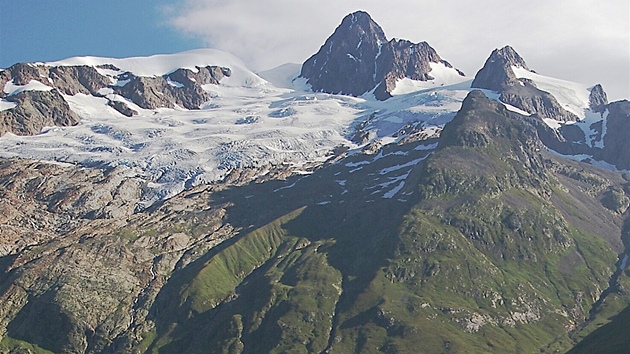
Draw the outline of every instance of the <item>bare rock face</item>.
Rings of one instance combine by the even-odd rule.
[[[130,73],[119,75],[118,80],[130,80],[124,87],[112,86],[112,78],[101,74],[94,67],[82,65],[78,66],[58,66],[52,67],[27,63],[18,63],[0,72],[0,98],[16,103],[16,107],[6,110],[0,111],[0,135],[9,132],[19,135],[33,135],[39,133],[44,126],[75,126],[81,119],[71,111],[63,96],[81,94],[103,97],[99,90],[110,87],[117,93],[146,109],[153,109],[162,107],[173,108],[177,105],[187,109],[199,109],[203,103],[207,102],[210,98],[200,85],[219,84],[220,80],[231,75],[230,68],[216,66],[196,67],[196,71],[188,69],[180,69],[161,77],[137,77]],[[29,84],[32,80],[53,88],[49,91],[25,91],[15,94],[4,92],[3,88],[10,82],[14,85],[21,86]],[[127,117],[139,114],[121,101],[109,101],[108,105]],[[104,69],[120,70],[112,65],[99,66]]]
[[[531,114],[535,114],[542,118],[549,118],[561,121],[575,121],[579,118],[574,114],[562,108],[554,96],[547,92],[538,89],[531,81],[524,79],[520,79],[518,84],[507,86],[501,93],[500,100],[503,102],[519,108]]]
[[[435,79],[430,74],[432,69],[429,63],[441,63],[449,68],[453,68],[451,64],[441,58],[435,50],[426,42],[422,42],[415,44],[406,40],[401,40],[393,39],[382,47],[382,54],[378,57],[377,66],[380,69],[377,77],[382,79],[374,91],[375,97],[380,100],[384,100],[392,96],[390,93],[395,89],[397,81],[404,78],[420,81],[427,81]],[[460,75],[465,76],[462,72],[458,70]]]
[[[314,91],[320,91],[332,93],[338,93],[358,96],[373,89],[377,82],[377,70],[376,63],[381,51],[381,46],[388,41],[381,27],[373,21],[369,14],[359,11],[346,16],[341,23],[316,54],[307,59],[303,65],[300,76],[306,78]]]
[[[607,104],[603,107],[607,113],[606,118],[593,123],[588,127],[592,133],[587,138],[582,128],[572,124],[564,125],[555,131],[542,122],[537,127],[539,135],[547,147],[559,153],[567,155],[591,155],[595,160],[604,161],[615,166],[620,170],[630,170],[630,142],[628,138],[630,131],[630,102],[624,100]],[[587,143],[593,139],[603,142],[601,144]]]
[[[127,73],[126,76],[131,80],[122,87],[113,87],[115,92],[131,100],[139,106],[146,109],[164,108],[173,108],[177,105],[189,109],[199,109],[202,104],[210,100],[210,95],[200,86],[206,84],[219,84],[220,79],[232,75],[229,68],[213,66],[206,67],[197,67],[197,72],[187,69],[179,69],[169,74],[162,77],[140,77]],[[128,115],[129,111],[123,110],[123,114]]]
[[[60,68],[50,68],[46,66],[27,63],[18,63],[0,73],[0,98],[16,103],[16,107],[6,110],[0,111],[0,136],[9,131],[17,135],[33,135],[39,133],[44,126],[70,126],[78,124],[80,118],[72,111],[60,92],[68,94],[74,94],[80,92],[90,94],[89,88],[94,88],[101,84],[105,85],[106,78],[100,75],[92,67],[93,74],[87,67],[74,69]],[[57,78],[59,89],[52,89],[48,91],[23,91],[16,94],[7,94],[3,89],[9,81],[15,86],[23,86],[28,84],[32,81],[36,81],[48,86],[55,87],[52,77]],[[64,75],[59,74],[64,71]]]
[[[198,109],[200,105],[210,99],[209,95],[198,85],[190,86],[176,86],[170,83],[164,77],[135,77],[121,88],[115,88],[115,92],[125,97],[130,99],[139,106],[146,109],[167,108],[174,108],[176,104],[188,109]]]
[[[589,105],[590,109],[594,112],[601,113],[605,111],[605,107],[608,103],[607,95],[603,88],[599,83],[590,89],[589,100]]]
[[[510,46],[506,46],[502,48],[494,50],[486,61],[483,67],[477,73],[471,85],[472,88],[486,89],[496,91],[500,93],[500,101],[514,106],[531,114],[536,114],[542,118],[550,118],[562,121],[573,121],[578,120],[578,117],[562,108],[555,98],[550,94],[537,88],[531,80],[523,79],[518,79],[513,72],[512,67],[519,67],[531,71],[527,66],[523,58]]]
[[[107,87],[111,84],[108,78],[98,73],[97,70],[89,66],[59,66],[57,67],[51,67],[49,76],[52,80],[53,84],[62,92],[67,95],[73,95],[80,93],[97,96],[99,89]]]
[[[113,108],[117,111],[125,116],[130,117],[131,117],[138,114],[138,112],[137,111],[130,108],[129,108],[127,104],[121,101],[110,101],[109,100],[108,105]]]
[[[425,42],[414,44],[409,41],[393,39],[388,42],[381,27],[373,21],[367,12],[358,11],[345,17],[342,22],[317,53],[312,56],[303,64],[300,76],[306,78],[314,91],[345,94],[355,96],[359,96],[373,90],[376,98],[382,100],[392,97],[390,93],[399,79],[406,78],[423,81],[432,80],[430,63],[442,63],[448,67],[452,67],[449,63],[441,59],[435,50]]]
[[[0,73],[0,98],[7,97],[7,93],[5,93],[3,89],[8,81],[12,81],[14,85],[22,86],[27,84],[32,80],[44,82],[47,82],[48,74],[48,69],[42,65],[37,65],[30,63],[17,63]]]
[[[523,58],[510,46],[506,46],[502,48],[494,50],[486,61],[483,67],[477,73],[470,87],[486,89],[497,91],[502,91],[507,88],[516,84],[518,80],[511,69],[512,66],[521,67],[525,69],[530,70],[527,66]]]
[[[630,134],[630,102],[626,100],[622,101],[614,102],[606,106],[608,110],[606,134],[604,137],[604,148],[601,155],[601,159],[614,165],[621,170],[626,170],[630,169],[630,139],[627,138]]]
[[[231,69],[224,67],[212,66],[200,67],[196,66],[197,72],[187,69],[181,68],[167,75],[168,79],[182,84],[185,86],[190,86],[197,82],[198,85],[211,84],[218,85],[221,79],[231,76]]]
[[[54,89],[48,91],[24,91],[14,95],[6,97],[6,100],[16,103],[17,106],[8,110],[0,111],[0,136],[7,132],[11,132],[17,135],[33,135],[38,133],[46,126],[72,126],[78,124],[80,120],[79,116],[71,110],[68,104],[58,90]]]

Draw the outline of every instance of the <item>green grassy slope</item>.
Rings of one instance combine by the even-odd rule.
[[[572,202],[575,196],[555,178],[531,126],[478,92],[472,92],[457,117],[445,128],[439,150],[422,164],[417,165],[407,180],[417,182],[407,190],[413,196],[406,203],[384,198],[376,202],[315,204],[297,210],[239,238],[232,244],[174,274],[157,303],[155,336],[146,351],[158,353],[190,352],[243,353],[443,353],[521,353],[567,351],[572,345],[568,332],[583,321],[611,276],[617,256],[611,244],[588,228],[568,222],[566,209],[583,210]]]

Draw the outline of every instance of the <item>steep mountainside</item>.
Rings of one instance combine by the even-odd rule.
[[[467,97],[456,117],[446,126],[435,152],[429,150],[435,140],[388,145],[376,155],[353,155],[322,168],[311,175],[229,188],[204,186],[185,192],[153,210],[115,219],[83,220],[44,240],[36,240],[2,258],[2,283],[4,343],[5,348],[32,347],[58,352],[200,352],[212,347],[229,352],[349,352],[377,348],[385,352],[483,352],[552,351],[570,347],[569,334],[582,325],[612,277],[618,253],[622,253],[623,212],[606,202],[610,190],[624,192],[627,182],[618,175],[547,155],[529,118],[511,112],[476,90]],[[5,178],[5,199],[22,207],[51,204],[56,178],[42,176],[22,185]],[[5,163],[5,171],[34,169],[45,176],[76,174],[73,167],[22,166],[20,161]],[[49,221],[73,210],[50,208],[41,218]],[[628,304],[627,296],[608,295],[608,304]],[[614,282],[628,285],[623,276]]]
[[[566,354],[595,353],[622,353],[628,349],[628,339],[627,337],[628,323],[630,323],[630,307],[627,308],[614,317],[611,322],[607,323],[590,334],[571,350]]]
[[[0,353],[541,353],[611,351],[630,346],[625,330],[629,302],[630,204],[629,101],[608,103],[604,89],[551,78],[533,72],[510,46],[493,51],[484,66],[470,82],[426,44],[386,39],[383,30],[363,11],[348,15],[318,52],[300,67],[288,65],[257,75],[228,53],[204,50],[141,58],[72,58],[53,63],[19,64],[0,72],[0,160],[0,284]]]
[[[367,12],[358,11],[347,16],[316,54],[311,57],[303,64],[300,77],[306,78],[314,91],[352,95],[359,96],[372,91],[377,99],[382,100],[390,98],[399,81],[403,79],[425,82],[435,81],[434,70],[442,76],[445,70],[451,77],[445,79],[458,82],[458,76],[464,77],[463,73],[453,68],[451,64],[441,58],[434,49],[425,42],[414,44],[409,41],[393,39],[388,42],[381,27],[373,21]]]
[[[155,301],[156,338],[150,350],[171,353],[184,348],[188,352],[199,352],[210,346],[229,352],[362,352],[374,347],[383,352],[479,352],[553,351],[566,348],[569,333],[582,323],[612,275],[617,253],[621,251],[621,218],[598,201],[608,187],[596,185],[610,178],[622,184],[626,181],[560,163],[554,158],[538,152],[542,146],[533,127],[523,119],[484,97],[480,92],[472,92],[453,121],[446,126],[437,153],[409,165],[410,169],[391,181],[403,181],[394,198],[376,202],[364,198],[371,188],[346,192],[329,199],[316,204],[308,202],[314,187],[329,180],[325,175],[344,176],[335,165],[289,185],[284,197],[305,196],[304,206],[246,235],[173,278]],[[247,208],[256,213],[255,200]],[[341,185],[350,185],[353,181],[345,179]],[[627,297],[616,300],[627,304]]]

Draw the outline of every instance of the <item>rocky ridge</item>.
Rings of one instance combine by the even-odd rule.
[[[624,100],[606,104],[598,115],[600,119],[593,122],[587,122],[560,126],[556,131],[543,124],[538,125],[539,133],[543,141],[547,147],[563,155],[576,156],[582,156],[585,161],[602,161],[621,170],[630,170],[630,156],[627,152],[628,147],[627,135],[630,119],[630,102]]]
[[[72,126],[80,123],[80,117],[70,109],[68,104],[58,90],[52,89],[48,91],[25,91],[6,97],[6,101],[17,104],[14,108],[0,111],[0,135],[10,132],[19,135],[32,135],[41,131],[44,127],[59,126]]]
[[[603,88],[599,83],[590,89],[589,100],[589,106],[592,111],[598,113],[603,113],[608,103],[607,95]]]
[[[306,78],[314,91],[359,96],[372,91],[377,99],[382,100],[389,98],[398,80],[405,78],[421,81],[432,80],[430,63],[441,64],[448,68],[453,68],[451,64],[441,58],[433,48],[426,42],[415,43],[405,40],[392,39],[388,42],[381,27],[365,12],[359,11],[346,16],[318,52],[305,61],[302,67],[300,77]]]
[[[18,63],[0,73],[0,99],[15,103],[15,107],[0,111],[0,135],[9,132],[19,135],[33,135],[39,133],[46,126],[70,126],[78,124],[80,120],[79,116],[71,110],[63,95],[73,96],[81,94],[107,98],[109,106],[127,117],[135,116],[137,112],[129,107],[126,100],[146,109],[182,107],[188,109],[198,109],[212,97],[201,87],[207,84],[218,85],[220,80],[231,75],[231,69],[224,67],[214,66],[196,67],[196,70],[186,69],[179,69],[162,76],[151,77],[137,76],[129,72],[124,72],[112,65],[108,65],[96,67],[84,65],[70,65],[50,66],[42,64]]]
[[[548,118],[560,121],[575,121],[579,118],[574,114],[565,110],[558,102],[554,96],[547,92],[538,89],[531,80],[523,79],[518,79],[514,73],[511,67],[518,67],[531,71],[527,66],[523,58],[509,45],[499,49],[495,49],[475,77],[470,87],[474,88],[489,89],[500,93],[499,101],[512,105],[531,114],[536,114],[542,118]]]

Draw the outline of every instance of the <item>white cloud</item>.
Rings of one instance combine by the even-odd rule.
[[[360,9],[367,11],[384,30],[388,38],[404,38],[415,42],[427,41],[447,60],[471,76],[475,74],[493,49],[508,44],[512,45],[525,59],[530,67],[542,74],[590,84],[601,82],[612,99],[629,98],[630,56],[630,6],[626,0],[553,0],[507,1],[499,0],[459,1],[429,0],[423,1],[399,0],[387,1],[331,0],[309,1],[283,0],[186,0],[184,6],[169,9],[173,14],[171,25],[181,31],[201,38],[209,45],[235,54],[257,70],[267,69],[288,62],[302,62],[317,51],[346,14]]]

